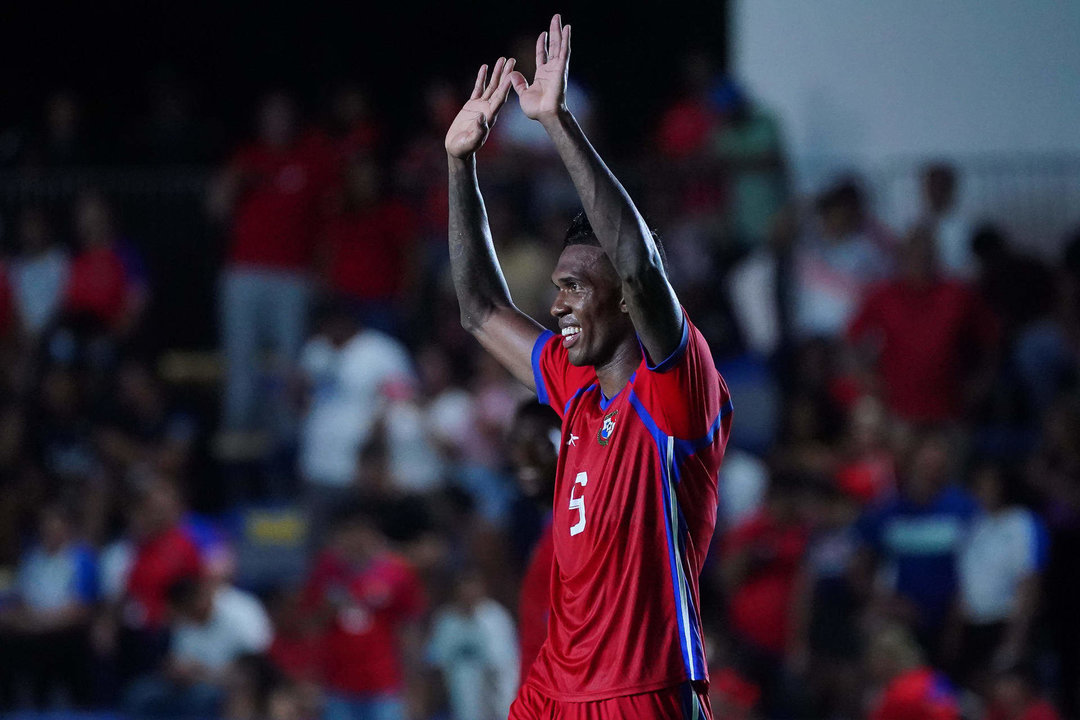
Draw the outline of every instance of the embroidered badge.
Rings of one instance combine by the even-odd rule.
[[[613,410],[604,416],[603,423],[597,434],[597,441],[602,446],[608,445],[610,438],[615,426],[615,420],[619,410]]]

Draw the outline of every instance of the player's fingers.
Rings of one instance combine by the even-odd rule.
[[[560,57],[564,60],[568,58],[570,51],[570,43],[571,27],[568,23],[563,29],[563,34],[562,43],[560,49]]]
[[[507,99],[511,85],[513,72],[514,60],[510,59],[506,64],[501,79],[492,99],[495,114],[499,109]]]
[[[528,88],[528,83],[525,77],[519,72],[514,71],[509,76],[511,84],[514,90],[519,96],[525,92]]]
[[[506,62],[505,57],[500,57],[493,68],[490,79],[480,99],[487,100],[490,98],[501,80],[503,69]]]
[[[480,98],[483,91],[483,87],[486,78],[487,64],[482,64],[479,70],[470,99],[473,100]]]
[[[543,65],[547,62],[547,32],[542,32],[538,37],[536,47],[536,64],[537,68]]]
[[[559,50],[561,45],[562,35],[562,31],[561,18],[559,14],[554,14],[551,20],[548,32],[548,58],[559,57]]]

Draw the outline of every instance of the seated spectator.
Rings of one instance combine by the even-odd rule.
[[[871,676],[881,688],[879,695],[871,703],[870,720],[960,720],[960,715],[954,690],[942,673],[923,663],[922,653],[907,631],[900,627],[894,626],[877,631],[871,642],[867,659]]]
[[[873,504],[896,492],[895,457],[889,442],[889,418],[882,403],[872,396],[865,396],[858,401],[850,414],[841,457],[836,472],[836,478],[841,489],[865,504]]]
[[[1062,716],[1048,699],[1040,694],[1034,671],[1030,663],[1016,663],[996,674],[989,699],[989,706],[984,720],[1060,720]]]
[[[360,477],[361,453],[376,436],[388,406],[411,396],[415,383],[411,358],[405,347],[391,336],[359,325],[345,303],[334,303],[323,312],[318,333],[303,348],[300,365],[306,400],[306,410],[302,417],[299,441],[299,469],[308,487],[309,505],[316,527],[325,527],[324,520],[341,499],[353,492]]]
[[[872,292],[861,305],[848,330],[849,339],[856,344],[867,342],[875,344],[877,369],[881,378],[885,400],[892,412],[910,422],[929,423],[960,420],[965,410],[965,397],[986,386],[994,370],[993,355],[997,336],[995,320],[979,297],[962,283],[941,278],[936,269],[931,236],[917,230],[910,235],[903,250],[902,276]]]
[[[502,720],[507,714],[517,692],[519,656],[513,619],[506,609],[486,595],[483,579],[476,571],[459,575],[453,601],[435,612],[427,652],[429,661],[440,670],[449,695],[451,717],[455,720]]]
[[[65,321],[92,334],[104,333],[122,340],[137,330],[148,303],[148,285],[145,268],[135,249],[122,238],[115,224],[111,208],[104,195],[94,190],[79,195],[74,208],[76,232],[79,249],[72,261],[66,287],[64,307]]]
[[[59,691],[63,702],[76,707],[84,706],[90,702],[90,659],[87,633],[92,612],[98,596],[95,558],[91,549],[78,540],[71,514],[61,505],[49,505],[41,510],[36,543],[23,554],[18,564],[13,605],[0,607],[0,709],[13,709],[21,680],[29,686],[33,706],[39,710],[48,709]]]
[[[1018,481],[1002,467],[987,463],[978,467],[972,477],[972,490],[981,511],[974,521],[959,555],[960,617],[962,624],[962,641],[957,653],[956,679],[978,691],[985,691],[990,669],[1006,667],[1018,661],[1027,653],[1032,625],[1037,611],[1041,573],[1045,569],[1049,554],[1049,536],[1041,520],[1034,513],[1015,503]]]
[[[265,651],[273,638],[269,620],[257,598],[235,588],[215,585],[207,580],[192,576],[185,576],[173,582],[168,589],[168,602],[172,619],[168,654],[160,675],[145,677],[131,685],[126,694],[125,705],[128,713],[135,718],[204,718],[216,716],[225,695],[225,683],[232,665],[246,655]]]
[[[28,208],[23,211],[19,224],[19,235],[20,255],[13,261],[11,271],[14,302],[21,328],[33,338],[39,337],[56,319],[63,303],[71,265],[68,255],[56,240],[44,211],[37,208]]]
[[[974,500],[965,490],[951,482],[951,447],[942,434],[929,432],[917,440],[906,467],[902,468],[898,495],[866,511],[858,523],[862,553],[860,564],[861,586],[867,589],[873,585],[874,569],[881,569],[880,578],[888,578],[887,584],[877,583],[877,612],[887,618],[907,624],[914,629],[921,643],[933,657],[939,654],[948,617],[955,601],[958,587],[957,562],[977,507]]]
[[[810,233],[799,241],[794,252],[794,275],[791,318],[795,337],[801,339],[819,336],[836,337],[841,335],[855,314],[867,290],[872,284],[889,276],[892,271],[892,242],[867,215],[862,193],[854,182],[846,181],[824,193],[817,202],[818,224]]]
[[[327,694],[325,711],[327,717],[360,720],[372,717],[403,717],[412,674],[420,663],[420,639],[417,623],[426,606],[422,586],[412,566],[391,550],[380,526],[380,509],[370,501],[339,503],[332,525],[332,542],[316,560],[304,589],[304,612],[321,620],[324,628],[323,679]]]

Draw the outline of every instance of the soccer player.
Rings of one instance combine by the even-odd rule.
[[[480,68],[472,94],[445,136],[449,168],[449,238],[453,277],[465,329],[563,418],[554,502],[553,531],[555,546],[548,636],[510,711],[510,718],[707,718],[706,669],[698,605],[698,578],[716,521],[717,473],[730,428],[730,400],[703,338],[685,315],[666,276],[660,247],[629,197],[585,137],[565,102],[571,31],[557,14],[536,42],[536,73],[531,83],[513,70],[514,60],[499,59],[488,80],[487,65]],[[560,335],[549,332],[514,307],[496,257],[477,180],[475,158],[513,85],[524,114],[543,125],[571,176],[585,209],[571,225],[552,279],[558,290],[550,312],[557,318]]]

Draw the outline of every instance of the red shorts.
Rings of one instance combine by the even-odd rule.
[[[523,685],[509,711],[509,720],[711,720],[711,712],[707,695],[694,689],[689,682],[676,686],[655,691],[601,700],[582,702],[559,701],[549,698],[530,685]]]

